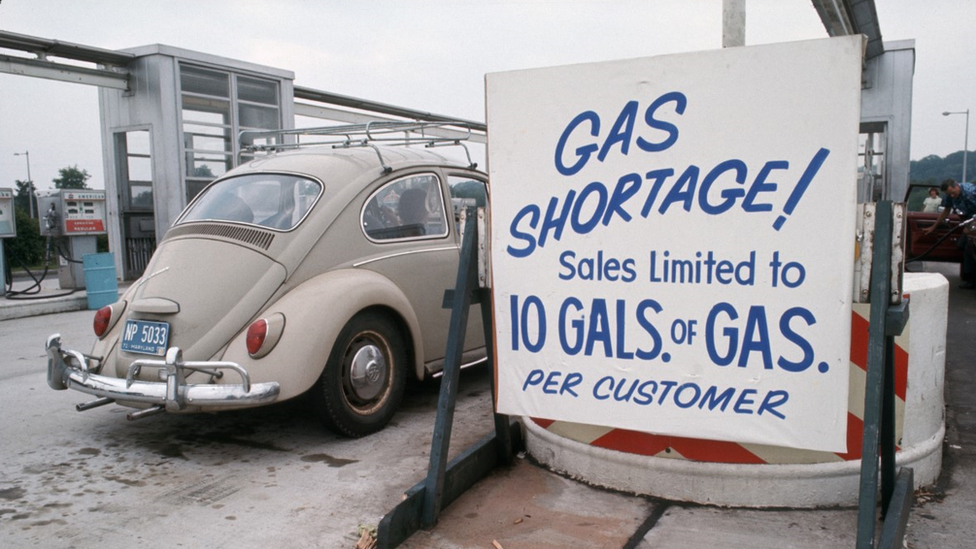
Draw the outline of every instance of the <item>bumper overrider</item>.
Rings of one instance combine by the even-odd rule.
[[[164,411],[177,412],[205,408],[240,408],[270,403],[276,400],[281,390],[277,382],[251,383],[248,373],[236,363],[212,361],[182,361],[182,351],[177,347],[169,347],[164,360],[142,359],[134,361],[129,367],[125,379],[99,375],[91,372],[91,363],[94,359],[77,351],[61,348],[60,334],[53,334],[47,338],[45,347],[48,358],[47,377],[48,385],[55,390],[73,389],[98,397],[97,400],[78,405],[77,410],[82,411],[115,402],[136,406],[146,405],[145,409],[129,413],[128,419],[136,419]],[[226,371],[236,372],[241,378],[240,384],[188,384],[185,377],[198,371],[220,380]],[[160,382],[135,380],[144,367],[160,368]]]

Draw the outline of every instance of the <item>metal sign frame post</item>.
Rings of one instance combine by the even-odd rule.
[[[893,207],[890,201],[877,202],[876,212],[870,290],[871,313],[870,319],[860,482],[857,536],[857,549],[874,549],[875,545],[879,476],[880,468],[882,533],[879,548],[901,547],[913,497],[913,470],[903,466],[895,476],[895,419],[894,338],[902,332],[909,318],[908,300],[892,306],[892,275]]]
[[[445,292],[444,307],[452,309],[451,321],[430,455],[430,462],[427,478],[408,490],[403,500],[381,520],[377,533],[377,545],[379,549],[390,549],[398,546],[420,528],[432,528],[436,523],[442,510],[499,464],[510,464],[515,450],[520,444],[518,427],[506,415],[494,414],[494,431],[447,463],[452,429],[461,359],[469,309],[472,303],[480,303],[489,363],[494,366],[491,306],[489,289],[478,286],[478,251],[480,244],[476,221],[462,212],[461,223],[464,228],[456,288]],[[484,209],[477,210],[478,219],[483,219]]]
[[[7,278],[6,280],[7,267],[5,258],[4,239],[0,237],[0,298],[5,297],[7,292]]]

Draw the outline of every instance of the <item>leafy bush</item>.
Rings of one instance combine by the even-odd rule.
[[[16,238],[4,239],[4,247],[8,261],[12,267],[40,265],[44,259],[45,238],[40,235],[38,219],[31,219],[27,212],[16,208]]]

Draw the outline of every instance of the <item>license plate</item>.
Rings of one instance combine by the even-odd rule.
[[[165,322],[157,322],[137,320],[127,320],[124,329],[121,346],[121,350],[136,353],[160,356],[164,356],[168,346],[169,324]]]

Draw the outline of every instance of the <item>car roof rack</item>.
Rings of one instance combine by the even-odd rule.
[[[471,125],[455,121],[410,122],[406,121],[375,121],[362,124],[343,125],[309,128],[272,130],[244,130],[239,133],[240,154],[271,153],[307,147],[330,145],[334,148],[370,147],[376,152],[385,173],[392,171],[385,161],[377,144],[392,146],[422,145],[426,148],[449,146],[460,146],[465,152],[470,169],[478,168],[464,142],[469,140],[472,134]]]

